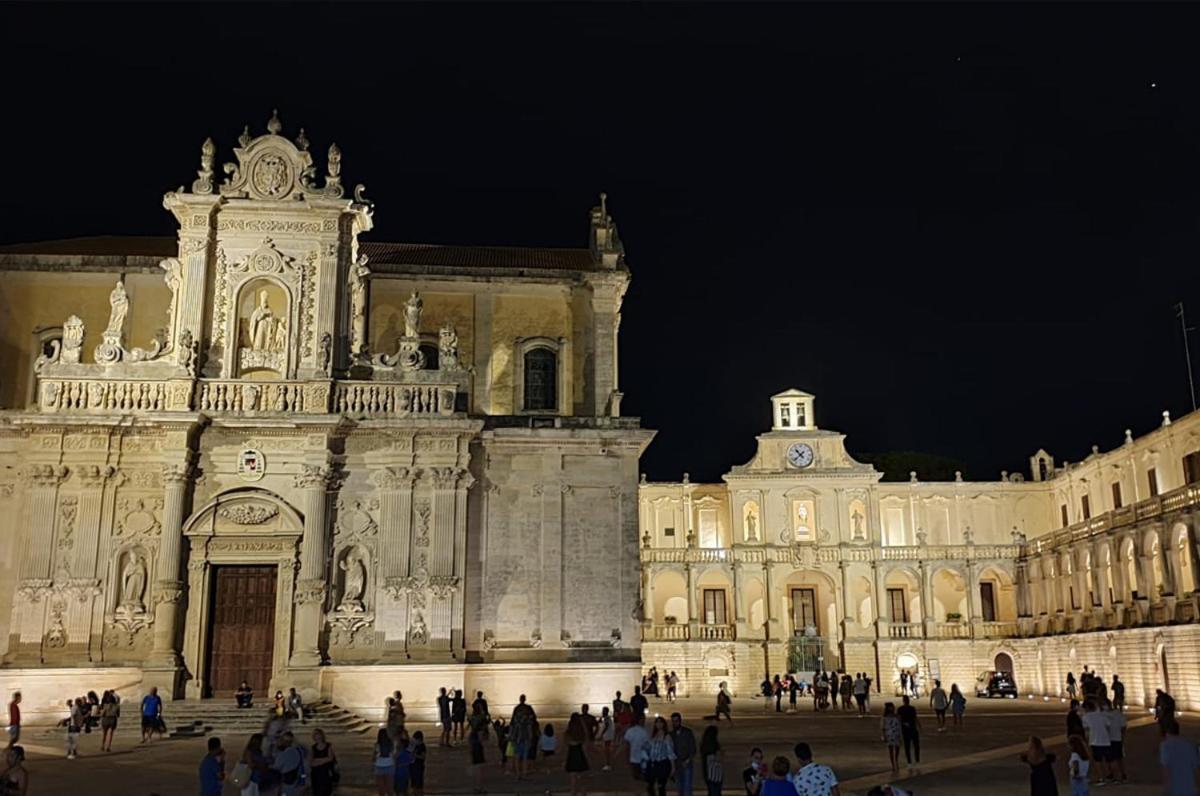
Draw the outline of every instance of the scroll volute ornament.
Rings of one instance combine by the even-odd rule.
[[[220,187],[220,193],[223,197],[264,200],[297,200],[322,197],[341,198],[344,194],[341,178],[341,150],[334,144],[329,147],[327,170],[323,186],[317,186],[317,173],[309,148],[309,141],[302,130],[295,143],[282,136],[282,124],[276,110],[267,124],[267,134],[251,139],[248,126],[238,139],[239,146],[233,149],[238,163],[226,163],[223,168],[227,177]],[[206,185],[205,151],[202,150],[202,160],[199,178],[192,188],[202,194]]]

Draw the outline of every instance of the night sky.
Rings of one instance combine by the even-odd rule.
[[[625,410],[659,432],[642,461],[650,479],[713,480],[753,454],[755,434],[769,427],[768,395],[793,385],[817,394],[818,424],[846,432],[851,452],[920,451],[961,459],[967,478],[995,479],[1001,469],[1024,469],[1037,446],[1070,461],[1157,426],[1163,408],[1178,416],[1191,408],[1175,302],[1185,301],[1200,327],[1200,49],[1194,45],[1198,8],[1182,6],[561,5],[86,7],[0,5],[3,172],[1,243],[98,234],[173,234],[160,195],[194,179],[201,140],[212,134],[224,163],[244,122],[258,135],[276,106],[289,136],[304,127],[321,164],[330,139],[343,148],[345,182],[364,182],[377,206],[374,240],[585,247],[588,211],[602,189],[619,226],[634,278],[623,312],[621,360]]]

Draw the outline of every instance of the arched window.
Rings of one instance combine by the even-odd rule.
[[[558,406],[558,358],[556,352],[546,347],[535,347],[525,353],[523,362],[524,376],[523,411],[556,411]]]
[[[439,370],[439,346],[435,343],[429,343],[423,342],[419,345],[419,349],[424,356],[425,362],[424,368],[427,370]]]

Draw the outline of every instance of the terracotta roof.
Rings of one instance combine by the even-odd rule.
[[[401,273],[408,271],[471,269],[590,271],[597,267],[588,249],[547,248],[394,243],[360,240],[360,252],[368,256],[370,269],[378,273]],[[0,255],[107,257],[168,257],[177,254],[177,242],[175,237],[125,236],[107,235],[4,245],[0,247]]]

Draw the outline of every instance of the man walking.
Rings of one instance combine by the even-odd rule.
[[[1099,772],[1098,785],[1105,785],[1112,779],[1109,761],[1111,757],[1110,752],[1111,738],[1109,732],[1109,724],[1094,701],[1089,700],[1084,703],[1082,721],[1090,747],[1092,759],[1097,765]]]
[[[694,773],[693,763],[697,749],[695,737],[691,729],[683,725],[681,714],[676,712],[671,714],[671,738],[675,755],[675,774],[679,796],[692,796]]]
[[[154,732],[161,732],[161,726],[162,700],[158,695],[156,687],[151,687],[149,693],[142,699],[141,708],[142,743],[147,743]]]
[[[1111,690],[1111,699],[1114,708],[1119,711],[1123,711],[1125,706],[1125,690],[1124,683],[1121,682],[1116,674],[1113,675]]]
[[[866,716],[866,704],[868,684],[864,673],[858,673],[853,683],[853,693],[860,717]]]
[[[906,759],[910,770],[914,763],[920,764],[919,722],[916,709],[910,703],[910,697],[906,695],[902,697],[902,705],[897,711],[897,717],[899,718]]]
[[[220,739],[216,737],[210,737],[207,742],[207,753],[200,763],[198,775],[201,796],[221,796],[223,789],[225,777],[225,756]]]
[[[945,718],[949,700],[946,691],[942,688],[940,680],[934,680],[935,687],[930,693],[930,702],[931,706],[935,712],[937,723],[937,731],[940,733],[945,731]]]
[[[635,724],[639,718],[644,720],[648,706],[648,701],[643,694],[640,686],[635,686],[635,692],[630,701],[630,705],[634,715]]]
[[[21,714],[19,706],[22,700],[22,696],[20,690],[13,693],[9,706],[8,741],[8,748],[12,747],[19,742],[20,738],[21,722]]]

